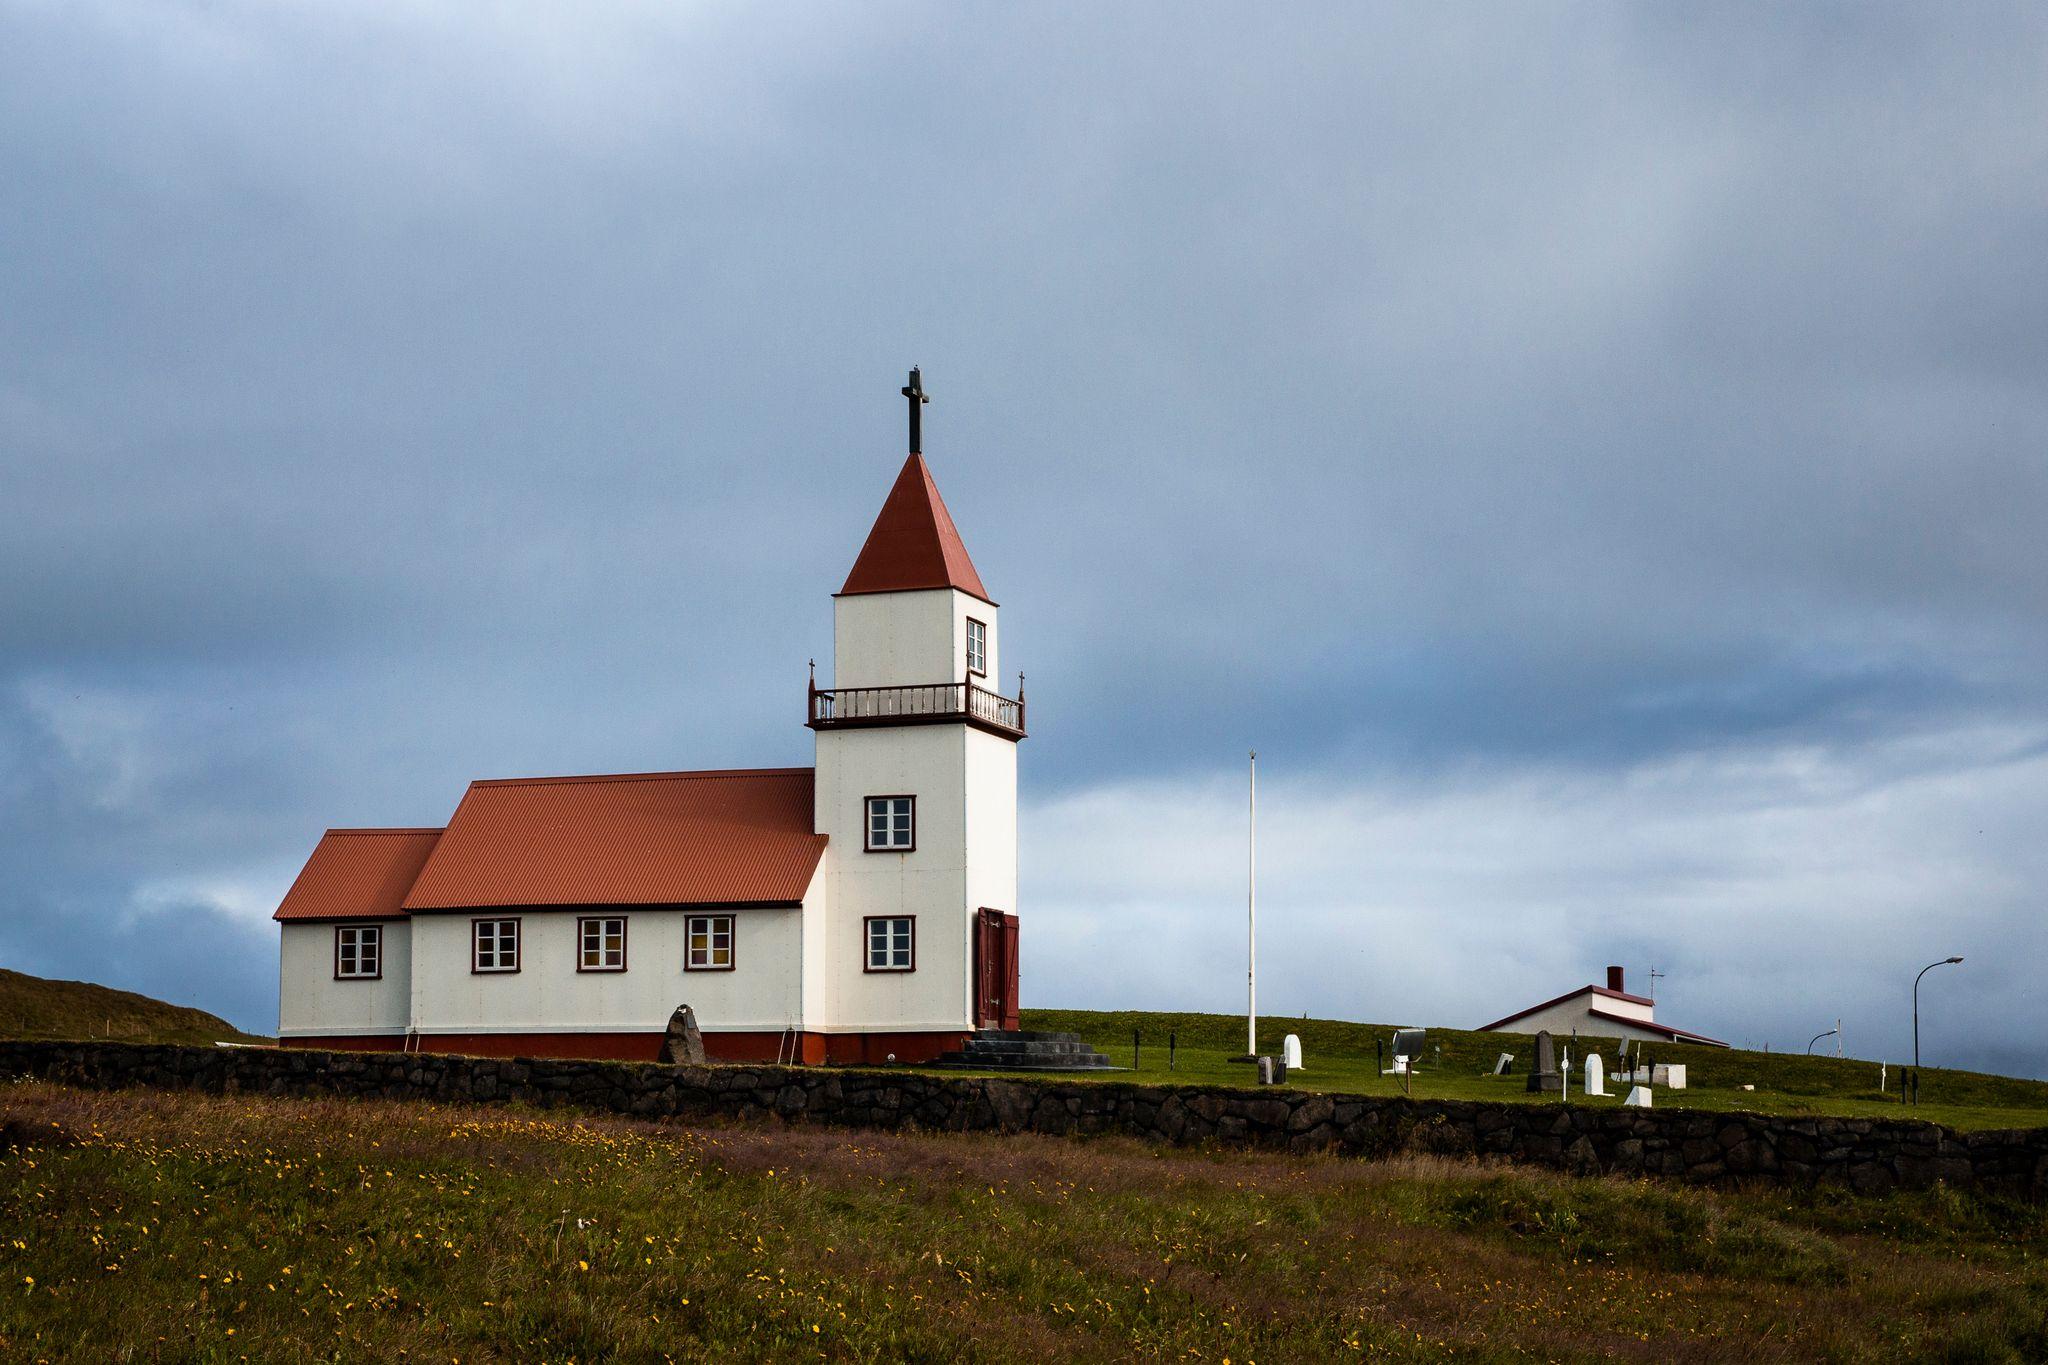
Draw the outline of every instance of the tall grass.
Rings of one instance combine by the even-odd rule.
[[[1410,1158],[1385,1163],[1149,1148],[1126,1142],[670,1125],[398,1102],[260,1100],[142,1092],[99,1094],[25,1082],[0,1089],[0,1351],[6,1360],[831,1360],[879,1361],[1459,1359],[1856,1360],[2038,1358],[2048,1297],[2041,1211],[1950,1192],[1862,1200],[1839,1192],[1707,1192]]]

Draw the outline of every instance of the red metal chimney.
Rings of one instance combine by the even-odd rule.
[[[1617,992],[1624,992],[1624,968],[1615,964],[1607,967],[1607,989]]]

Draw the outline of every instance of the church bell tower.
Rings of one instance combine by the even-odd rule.
[[[978,575],[921,452],[922,407],[930,400],[915,368],[902,392],[909,404],[909,453],[835,602],[831,686],[810,683],[808,721],[816,741],[815,830],[828,835],[826,911],[814,927],[826,973],[805,992],[833,1031],[930,1036],[1016,1026],[1017,938],[1016,755],[1026,732],[1022,677],[1013,696],[998,688],[999,610]],[[907,1056],[926,1050],[906,1035]]]

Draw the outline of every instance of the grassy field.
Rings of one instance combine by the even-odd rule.
[[[392,1102],[258,1100],[171,1093],[98,1094],[28,1081],[0,1087],[0,1357],[10,1360],[687,1360],[1008,1361],[1066,1359],[1267,1362],[1347,1360],[2014,1361],[2048,1357],[2048,1210],[1946,1191],[1865,1200],[1837,1191],[1714,1192],[1412,1159],[1386,1163],[1147,1148],[1126,1142],[694,1127]]]
[[[0,1037],[67,1039],[109,1038],[121,1041],[205,1045],[218,1041],[257,1042],[269,1041],[241,1033],[225,1021],[201,1010],[173,1005],[146,996],[85,982],[50,980],[0,968]]]
[[[1688,1065],[1688,1089],[1656,1091],[1655,1104],[1770,1113],[1922,1118],[1966,1129],[2048,1126],[2048,1083],[1930,1067],[1923,1074],[1920,1106],[1901,1105],[1894,1068],[1887,1093],[1879,1091],[1876,1063],[1831,1058],[1677,1045],[1651,1045],[1652,1059]],[[1136,1073],[1112,1073],[1109,1078],[1249,1085],[1255,1080],[1251,1066],[1229,1060],[1244,1053],[1245,1027],[1243,1016],[1025,1009],[1023,1028],[1076,1032],[1124,1067],[1132,1065],[1134,1029],[1141,1037]],[[1412,1080],[1412,1093],[1421,1097],[1557,1102],[1557,1096],[1531,1096],[1523,1089],[1535,1042],[1528,1036],[1431,1028],[1423,1070]],[[1260,1050],[1277,1055],[1288,1032],[1302,1037],[1306,1068],[1289,1074],[1289,1085],[1366,1094],[1399,1093],[1400,1078],[1380,1075],[1373,1048],[1390,1042],[1394,1026],[1264,1017],[1259,1022]],[[1587,1049],[1600,1051],[1611,1068],[1617,1056],[1614,1040],[1583,1039],[1575,1046],[1575,1063]],[[1500,1052],[1514,1053],[1518,1074],[1497,1078],[1490,1074]],[[1620,1096],[1584,1098],[1574,1069],[1572,1102],[1619,1106]],[[1168,1036],[1179,1039],[1172,1071],[1168,1072]]]

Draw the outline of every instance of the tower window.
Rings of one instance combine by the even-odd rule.
[[[519,971],[519,942],[520,920],[515,917],[472,920],[473,942],[473,973],[510,973]]]
[[[966,622],[966,667],[970,675],[983,676],[987,675],[986,624],[978,620],[969,617]]]
[[[895,917],[869,917],[864,920],[866,935],[866,972],[905,972],[914,970],[915,917],[899,916]]]
[[[335,979],[379,979],[381,975],[381,926],[343,926],[336,929]]]
[[[915,796],[871,796],[866,799],[867,827],[866,852],[907,852],[915,849]]]

